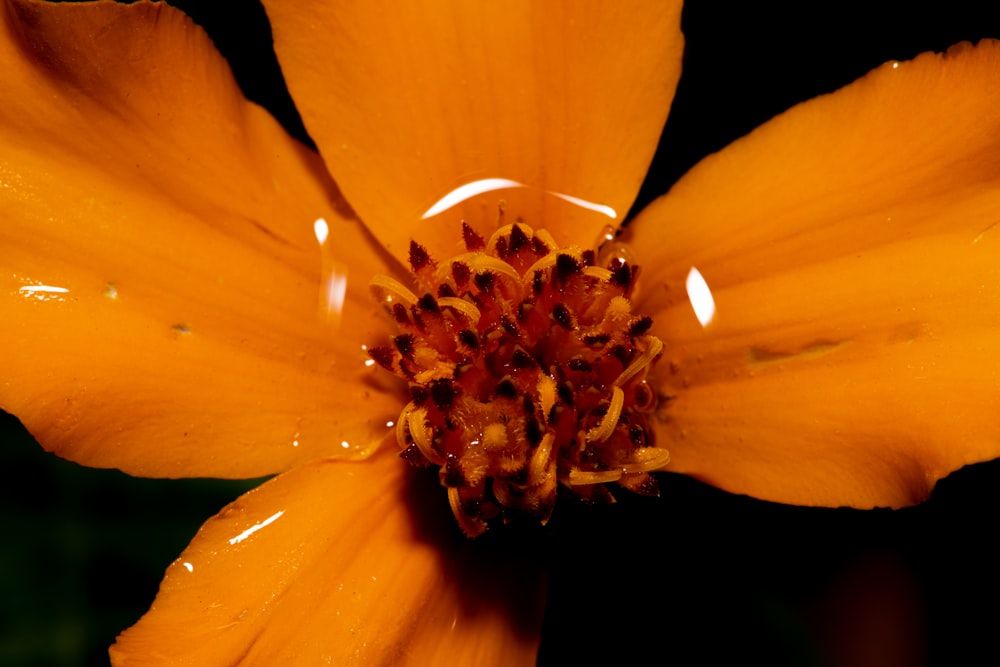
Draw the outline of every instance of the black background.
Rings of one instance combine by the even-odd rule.
[[[560,507],[546,555],[554,564],[539,664],[697,664],[759,662],[771,665],[960,665],[998,662],[999,549],[993,539],[1000,513],[1000,463],[967,467],[941,482],[929,502],[914,508],[865,512],[787,507],[727,494],[681,477],[664,475],[660,500],[627,500],[610,509]],[[11,416],[0,420],[0,467],[7,475],[0,491],[0,664],[31,665],[107,664],[106,646],[149,607],[164,568],[180,552],[203,521],[253,483],[132,479],[117,472],[85,469],[43,453]],[[987,9],[922,9],[897,2],[837,3],[730,3],[698,1],[686,7],[683,25],[687,40],[684,71],[671,115],[637,208],[663,192],[694,163],[796,103],[836,89],[883,62],[945,48],[958,41],[1000,36],[1000,11]],[[304,138],[271,53],[266,22],[259,7],[247,2],[192,2],[189,9],[231,61],[247,96],[270,108],[294,134]]]

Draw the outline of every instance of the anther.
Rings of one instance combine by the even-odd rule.
[[[458,334],[458,338],[460,343],[473,350],[478,350],[479,346],[478,338],[475,332],[469,329],[463,329]]]
[[[410,323],[410,321],[407,309],[402,303],[395,303],[392,307],[393,318],[399,325],[406,325]]]
[[[632,286],[632,270],[628,264],[616,259],[612,263],[611,269],[612,275],[612,283],[626,291]]]
[[[451,266],[451,273],[457,287],[462,288],[468,284],[471,274],[471,270],[467,264],[460,262],[454,262]]]
[[[652,318],[647,316],[643,316],[634,321],[629,327],[628,332],[629,335],[635,337],[640,336],[648,332],[653,323]]]
[[[462,222],[463,232],[463,239],[466,247],[469,252],[479,251],[485,248],[485,240],[469,225],[464,221]]]
[[[485,292],[487,293],[491,291],[495,282],[493,273],[488,271],[475,274],[474,281],[475,285],[481,292]]]
[[[519,331],[515,319],[509,315],[504,314],[499,317],[500,324],[507,333],[512,336],[515,337],[519,336]]]
[[[428,252],[424,247],[412,240],[411,241],[409,251],[409,262],[414,273],[418,273],[425,268],[429,266],[433,268],[434,264]]]
[[[529,516],[544,524],[551,515],[559,482],[592,501],[613,501],[605,483],[640,492],[655,491],[656,485],[648,473],[667,464],[667,450],[656,448],[648,422],[658,397],[643,380],[648,368],[662,353],[663,343],[649,333],[653,320],[631,313],[630,293],[639,269],[623,252],[601,250],[601,261],[595,261],[595,251],[560,247],[545,229],[534,230],[520,221],[505,225],[502,220],[486,242],[471,225],[462,223],[466,252],[437,265],[423,246],[412,242],[409,258],[420,297],[392,278],[380,275],[371,281],[372,291],[399,329],[389,345],[373,346],[368,353],[374,362],[408,382],[411,399],[394,427],[402,458],[416,465],[438,465],[440,482],[448,489],[449,503],[461,529],[470,537],[482,533],[490,523]]]
[[[510,360],[512,364],[516,369],[524,369],[536,366],[535,361],[526,351],[521,348],[516,348]]]
[[[393,342],[400,354],[407,358],[413,359],[415,337],[411,334],[403,334],[393,338]]]
[[[498,397],[512,399],[517,396],[517,387],[509,377],[505,377],[496,385],[495,394]]]
[[[568,279],[582,270],[582,266],[578,260],[570,255],[561,252],[556,258],[555,266],[557,279],[560,284],[565,283]]]
[[[438,408],[443,410],[450,408],[458,393],[457,388],[451,380],[443,379],[432,381],[430,388],[431,399]]]
[[[576,327],[576,324],[574,316],[566,305],[560,302],[553,307],[551,315],[555,322],[565,329],[571,331]]]
[[[518,253],[524,246],[528,244],[528,238],[521,226],[515,223],[512,227],[509,244],[509,251],[511,255]]]
[[[437,301],[432,294],[428,293],[421,297],[417,304],[420,309],[428,313],[436,314],[440,312]]]
[[[373,347],[368,349],[368,354],[378,365],[387,370],[392,370],[394,353],[388,347],[382,346]]]

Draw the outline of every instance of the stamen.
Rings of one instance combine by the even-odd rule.
[[[624,393],[622,389],[616,386],[613,389],[610,405],[601,422],[598,426],[591,429],[587,432],[587,441],[591,443],[598,443],[603,442],[608,439],[616,426],[621,415],[624,404]]]
[[[522,278],[512,266],[497,258],[481,254],[471,258],[468,262],[473,271],[489,271],[501,274],[511,278],[516,284],[520,284]]]
[[[595,472],[588,472],[577,469],[573,469],[569,471],[568,477],[564,483],[570,486],[584,486],[610,483],[618,481],[624,474],[624,470],[614,470]]]
[[[542,482],[548,467],[553,445],[555,439],[553,434],[550,433],[545,435],[532,456],[528,471],[528,485],[534,486]]]
[[[465,535],[471,538],[477,537],[487,530],[487,525],[484,521],[470,517],[463,507],[459,493],[459,489],[455,487],[448,487],[448,493],[449,503],[453,513],[458,521],[460,527]]]
[[[556,391],[557,385],[555,380],[549,376],[544,374],[539,377],[536,389],[538,396],[538,400],[543,416],[547,417],[556,401]]]
[[[377,275],[372,278],[369,284],[370,289],[375,297],[382,303],[386,305],[390,305],[397,300],[404,302],[408,306],[412,306],[417,302],[417,298],[414,293],[393,278],[382,275]]]
[[[639,269],[624,252],[599,248],[608,261],[595,266],[595,251],[560,247],[546,229],[535,230],[520,221],[505,225],[500,207],[501,225],[486,242],[470,225],[462,224],[467,251],[436,265],[422,245],[412,243],[409,258],[420,297],[391,277],[375,276],[370,286],[398,329],[390,344],[369,346],[369,355],[377,364],[407,381],[411,398],[395,424],[395,436],[403,458],[414,465],[439,465],[439,478],[460,528],[469,536],[479,535],[490,525],[529,516],[544,524],[552,513],[559,483],[591,501],[613,501],[607,483],[641,494],[655,494],[658,486],[649,473],[669,465],[669,452],[656,446],[649,422],[658,396],[642,380],[664,349],[661,340],[649,334],[653,320],[633,313],[629,295]]]
[[[440,465],[442,462],[442,458],[434,452],[431,439],[432,435],[426,421],[428,411],[424,408],[413,408],[407,416],[407,421],[409,428],[409,432],[414,442],[418,447],[423,455],[431,462]]]
[[[403,410],[396,422],[395,427],[395,433],[398,445],[402,450],[406,450],[409,445],[407,438],[407,432],[409,416],[415,408],[415,404],[411,401]]]
[[[612,272],[607,269],[595,266],[584,266],[583,271],[584,275],[594,278],[602,282],[611,282],[613,278]]]
[[[661,448],[649,447],[636,450],[635,455],[639,462],[627,464],[623,466],[623,470],[627,473],[649,472],[663,469],[670,461],[670,456],[668,450]]]
[[[616,380],[614,384],[618,387],[622,386],[641,371],[652,363],[661,353],[663,349],[663,343],[657,338],[650,336],[647,338],[648,344],[646,348],[636,360],[626,368]]]
[[[443,308],[450,308],[458,311],[463,314],[468,321],[472,324],[478,323],[481,317],[481,313],[475,305],[466,300],[455,297],[440,297],[437,301],[439,306]]]

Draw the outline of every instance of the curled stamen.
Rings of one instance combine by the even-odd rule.
[[[466,300],[455,297],[440,297],[437,301],[438,305],[443,308],[451,308],[460,312],[466,317],[469,322],[473,324],[478,323],[481,317],[481,313],[475,305]]]
[[[528,485],[535,486],[541,482],[546,474],[554,441],[554,434],[548,433],[543,438],[536,449],[531,458],[528,469]]]
[[[555,240],[547,230],[543,229],[534,230],[534,238],[539,239],[550,251],[555,251],[559,246]]]
[[[624,473],[633,473],[650,472],[660,470],[666,467],[670,461],[670,455],[667,449],[655,447],[647,447],[637,450],[633,455],[639,460],[634,463],[628,463],[623,466]]]
[[[659,356],[663,349],[663,343],[657,338],[653,336],[646,336],[647,347],[619,376],[614,382],[615,386],[622,386],[641,371],[648,366]]]
[[[510,278],[519,284],[522,279],[521,275],[509,264],[497,258],[481,254],[469,259],[468,263],[474,272],[490,271],[504,275]]]
[[[432,435],[426,421],[428,411],[424,408],[415,408],[408,413],[407,420],[410,434],[414,442],[420,450],[423,455],[430,461],[439,465],[443,463],[443,459],[434,452],[432,444]]]
[[[584,275],[595,278],[602,282],[611,282],[613,275],[611,271],[605,268],[594,266],[586,266],[583,270]]]
[[[458,488],[454,487],[448,487],[448,493],[449,503],[459,525],[463,532],[469,537],[476,537],[482,534],[487,528],[487,524],[480,519],[474,518],[465,513],[462,507],[461,499]]]
[[[370,289],[383,305],[391,306],[394,301],[401,301],[407,304],[407,306],[413,306],[418,300],[414,293],[395,279],[384,275],[376,275],[371,280],[369,284]]]
[[[545,271],[555,266],[559,260],[560,256],[565,255],[582,262],[581,258],[582,254],[579,248],[575,246],[571,247],[555,250],[542,257],[531,265],[524,273],[523,280],[527,285],[532,279],[537,271]]]
[[[598,443],[603,442],[608,439],[616,426],[621,415],[624,402],[624,391],[619,387],[614,385],[610,404],[608,409],[599,425],[591,429],[587,432],[586,439],[588,443]]]
[[[561,481],[569,486],[583,486],[610,483],[618,481],[625,474],[623,470],[619,469],[614,470],[590,472],[577,469],[571,469],[566,478]]]
[[[406,450],[409,445],[406,438],[407,434],[408,420],[411,413],[415,408],[415,404],[411,401],[404,408],[396,422],[395,427],[395,433],[398,445],[402,450]]]
[[[544,524],[552,514],[559,483],[571,487],[577,495],[594,502],[614,502],[609,484],[647,495],[656,491],[656,481],[650,474],[669,463],[668,451],[658,448],[649,421],[657,398],[642,380],[663,349],[662,341],[650,335],[652,320],[633,313],[629,292],[639,269],[616,256],[610,264],[596,264],[595,251],[559,247],[551,235],[518,222],[502,226],[485,242],[467,224],[463,230],[468,251],[436,265],[421,246],[413,244],[410,258],[419,297],[391,277],[377,276],[370,287],[390,314],[397,331],[389,342],[368,351],[375,363],[406,381],[411,398],[394,427],[402,458],[415,466],[438,465],[440,483],[447,488],[452,511],[464,533],[475,537],[495,523],[530,518]]]

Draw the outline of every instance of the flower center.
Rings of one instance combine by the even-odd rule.
[[[416,292],[388,276],[375,276],[370,286],[399,329],[390,344],[369,349],[373,361],[407,382],[411,398],[395,424],[402,458],[417,466],[436,465],[454,515],[467,536],[481,535],[491,523],[530,516],[544,524],[551,516],[559,486],[591,501],[612,501],[608,485],[615,484],[641,494],[655,495],[659,489],[650,473],[669,463],[668,451],[654,446],[648,422],[657,398],[644,379],[663,348],[663,342],[648,333],[653,320],[633,314],[630,298],[639,269],[619,255],[600,261],[607,249],[560,248],[548,232],[519,223],[501,226],[487,242],[463,222],[463,237],[468,251],[438,264],[417,242],[411,242],[409,257]]]

